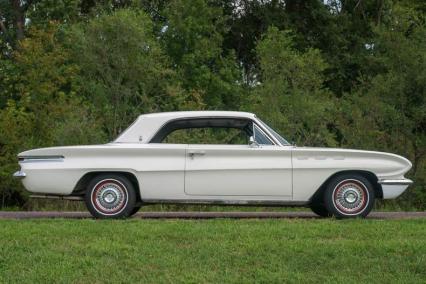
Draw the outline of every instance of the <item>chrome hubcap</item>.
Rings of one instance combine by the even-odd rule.
[[[104,180],[97,184],[94,189],[92,193],[92,200],[93,204],[97,211],[103,214],[116,214],[120,212],[125,206],[127,202],[127,193],[126,189],[123,184],[115,180]]]
[[[344,197],[345,201],[349,203],[353,203],[357,201],[359,197],[357,192],[355,191],[347,191],[349,192],[345,193]]]
[[[104,198],[105,202],[110,203],[114,202],[117,198],[115,193],[109,193],[105,194]]]
[[[336,207],[341,213],[346,214],[355,214],[359,213],[366,207],[368,198],[368,193],[366,188],[364,184],[355,180],[347,180],[341,182],[335,189],[333,194],[334,198],[333,201]]]

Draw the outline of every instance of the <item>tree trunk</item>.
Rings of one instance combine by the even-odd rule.
[[[23,39],[24,37],[25,20],[23,7],[21,5],[21,1],[19,0],[11,0],[11,7],[12,5],[14,20],[13,18],[16,36],[16,40],[19,41]]]
[[[377,7],[378,5],[377,9],[376,24],[378,26],[380,26],[381,22],[382,13],[384,4],[384,1],[382,0],[377,0]]]
[[[6,33],[7,31],[7,30],[2,19],[3,15],[2,17],[2,14],[0,10],[0,32]]]
[[[304,4],[303,5],[303,1],[297,0],[289,0],[285,1],[285,11],[290,14],[292,13],[296,14],[300,12],[301,11]]]

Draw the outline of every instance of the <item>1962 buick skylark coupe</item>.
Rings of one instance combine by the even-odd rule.
[[[372,209],[375,199],[390,199],[398,197],[413,182],[403,176],[412,166],[409,160],[394,154],[369,151],[323,148],[298,147],[290,144],[276,132],[252,113],[217,111],[195,111],[146,114],[139,116],[136,121],[113,142],[103,145],[57,147],[36,149],[23,152],[18,155],[21,169],[13,175],[21,179],[26,189],[39,197],[73,199],[83,199],[92,215],[98,218],[124,218],[132,215],[144,204],[164,203],[296,206],[308,206],[320,216],[334,216],[338,218],[365,217]]]

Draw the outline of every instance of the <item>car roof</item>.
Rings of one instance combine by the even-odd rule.
[[[181,111],[177,112],[170,112],[152,113],[140,115],[133,124],[120,135],[114,142],[123,143],[147,143],[155,134],[159,129],[169,121],[176,119],[193,118],[210,118],[221,117],[254,119],[255,117],[254,113],[231,111]]]
[[[176,118],[203,117],[239,117],[252,118],[256,116],[252,113],[247,112],[231,111],[179,111],[175,112],[164,112],[143,114],[138,117],[153,118],[160,118],[164,119],[168,118],[172,119]]]

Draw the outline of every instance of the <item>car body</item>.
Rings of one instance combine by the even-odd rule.
[[[368,202],[377,198],[390,199],[398,197],[413,182],[403,176],[413,166],[406,158],[393,154],[380,152],[329,148],[298,147],[289,143],[252,113],[221,111],[189,111],[146,114],[141,116],[113,142],[101,145],[56,147],[36,149],[23,152],[18,155],[21,168],[14,176],[21,178],[26,189],[39,197],[60,197],[72,199],[86,199],[89,209],[97,217],[127,217],[143,204],[156,203],[184,203],[284,205],[318,206],[314,211],[322,215],[336,215],[342,217],[362,216],[368,214],[368,207],[361,212],[339,212],[328,208],[324,195],[331,183],[336,182],[343,176],[356,183],[347,185],[340,193],[351,198],[340,200],[346,204],[358,197],[357,202]],[[108,207],[108,200],[119,200],[122,185],[126,192],[130,186],[135,194],[131,205],[135,210],[127,209],[125,213],[96,210],[97,197]],[[191,143],[191,138],[204,136],[217,138],[211,133],[217,133],[238,143]],[[108,175],[114,177],[96,194],[90,185],[101,176],[108,181]],[[361,196],[368,196],[370,201],[361,200]],[[236,135],[228,134],[228,130],[235,131]],[[174,134],[179,143],[173,142]],[[87,196],[92,189],[92,198]]]

